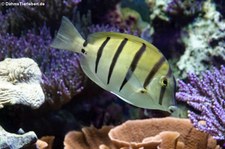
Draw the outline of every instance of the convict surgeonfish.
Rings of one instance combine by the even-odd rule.
[[[156,109],[166,111],[170,111],[174,106],[175,81],[169,65],[167,61],[160,51],[154,46],[148,42],[138,37],[131,35],[121,33],[109,32],[100,32],[89,35],[87,40],[83,39],[79,33],[73,25],[67,18],[63,17],[60,28],[51,46],[55,48],[68,50],[81,54],[80,63],[83,70],[88,77],[102,88],[116,95],[126,102],[138,107],[149,109]]]

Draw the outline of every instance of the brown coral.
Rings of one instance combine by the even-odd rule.
[[[111,140],[115,143],[118,148],[128,148],[137,149],[143,147],[146,149],[158,149],[156,148],[165,149],[171,148],[188,149],[214,149],[219,146],[216,146],[216,141],[214,140],[207,134],[199,131],[194,128],[188,119],[168,118],[155,118],[151,119],[141,120],[136,120],[128,121],[121,125],[114,128],[109,132],[109,136]],[[158,144],[155,148],[155,144],[158,140]]]
[[[72,131],[68,133],[65,137],[64,143],[65,149],[115,149],[117,148],[113,145],[108,136],[108,133],[112,127],[113,126],[105,126],[100,129],[97,129],[93,127],[89,127],[83,128],[81,132],[76,131]]]
[[[109,126],[105,126],[101,129],[97,129],[93,127],[83,128],[81,132],[75,131],[69,132],[66,136],[64,141],[65,149],[74,149],[72,148],[81,149],[220,149],[216,142],[212,137],[205,133],[199,131],[194,128],[188,119],[168,118],[155,118],[143,120],[131,120],[126,122],[119,126],[113,128]]]
[[[25,147],[24,149],[53,149],[53,144],[55,137],[53,136],[44,136],[42,137],[36,141],[37,142],[33,144],[33,145]]]
[[[53,148],[53,144],[55,137],[53,136],[46,136],[42,137],[38,140],[43,143],[39,145],[43,145],[41,146],[39,146],[38,149],[52,149]]]

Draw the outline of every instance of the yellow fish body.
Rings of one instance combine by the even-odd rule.
[[[80,63],[83,70],[88,77],[102,88],[113,93],[128,103],[138,107],[149,109],[156,109],[166,111],[170,111],[174,104],[175,81],[168,62],[159,50],[151,44],[144,40],[135,36],[126,34],[110,32],[100,32],[89,35],[88,39],[84,40],[72,24],[67,18],[63,17],[61,26],[51,46],[51,47],[73,51],[81,54]]]

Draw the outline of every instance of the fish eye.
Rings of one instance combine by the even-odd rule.
[[[168,79],[166,77],[162,77],[160,83],[163,87],[166,87],[168,84]]]

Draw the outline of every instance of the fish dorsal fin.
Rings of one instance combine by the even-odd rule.
[[[90,43],[94,43],[100,39],[108,37],[121,38],[126,38],[131,41],[141,43],[143,43],[152,50],[156,52],[160,52],[161,53],[155,46],[143,39],[133,35],[123,33],[109,32],[99,32],[91,34],[88,37],[88,42]]]

